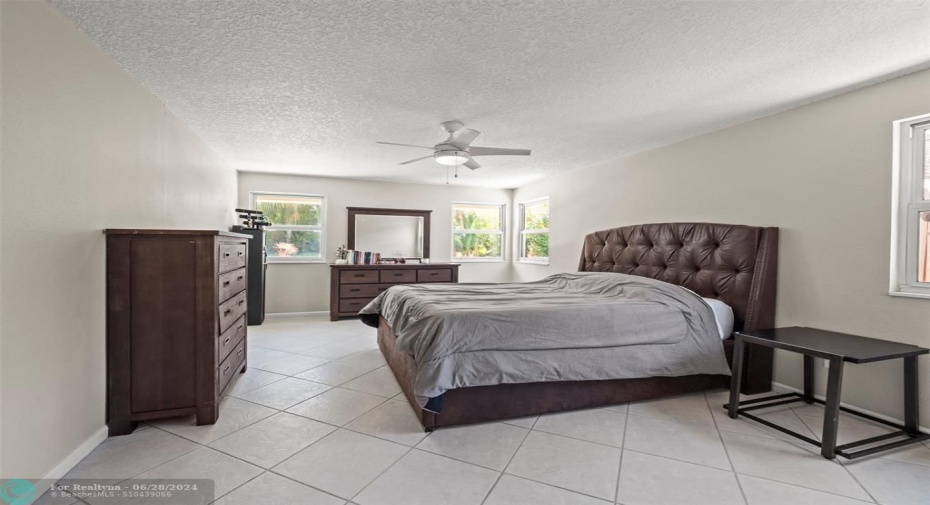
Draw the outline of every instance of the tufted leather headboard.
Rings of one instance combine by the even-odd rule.
[[[704,297],[718,298],[732,307],[735,318],[734,331],[774,327],[777,267],[778,229],[738,225],[703,223],[659,223],[627,226],[591,233],[585,237],[579,271],[595,272],[606,271],[649,277],[686,287]]]

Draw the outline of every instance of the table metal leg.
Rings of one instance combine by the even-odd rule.
[[[738,416],[738,408],[742,376],[742,366],[744,351],[744,343],[741,337],[737,334],[734,338],[734,343],[732,363],[732,373],[730,394],[728,408],[728,414],[730,418],[736,419]]]
[[[825,410],[822,440],[821,439],[822,449],[821,454],[828,459],[835,459],[836,443],[839,420],[841,394],[844,362],[842,357],[832,357],[830,359],[828,379],[825,402]]]
[[[904,397],[905,419],[905,429],[909,435],[915,435],[919,433],[919,400],[917,356],[904,357]]]
[[[803,385],[804,391],[804,401],[809,404],[814,403],[813,388],[814,390],[814,359],[812,356],[804,355]]]

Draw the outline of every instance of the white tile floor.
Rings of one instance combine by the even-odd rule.
[[[106,440],[66,477],[109,479],[182,477],[216,479],[217,504],[502,505],[675,504],[852,504],[857,503],[930,504],[930,445],[919,445],[854,462],[823,460],[813,447],[744,419],[730,420],[721,409],[727,394],[722,391],[623,405],[424,432],[377,349],[374,331],[355,320],[332,323],[322,317],[272,318],[260,327],[250,327],[249,371],[239,378],[222,404],[219,422],[212,426],[195,426],[191,418],[163,420],[138,429],[131,435]],[[770,408],[763,416],[818,437],[823,409],[807,406]],[[886,432],[884,427],[844,416],[841,422],[841,441]],[[69,505],[69,500],[43,498],[40,502]]]

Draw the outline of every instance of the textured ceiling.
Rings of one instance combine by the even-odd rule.
[[[782,110],[860,85],[924,67],[930,62],[930,1],[771,1],[463,0],[173,1],[151,0],[51,0],[53,4],[239,170],[445,183],[445,168],[431,160],[400,167],[396,163],[429,153],[417,149],[376,145],[375,140],[431,146],[445,138],[437,123],[455,118],[482,132],[475,145],[533,149],[532,157],[484,157],[479,171],[463,170],[458,183],[511,188],[550,175],[592,165]]]

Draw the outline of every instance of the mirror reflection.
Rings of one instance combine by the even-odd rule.
[[[418,216],[355,214],[355,250],[377,252],[384,258],[402,257],[407,258],[418,258],[423,257],[424,229],[424,217]]]

